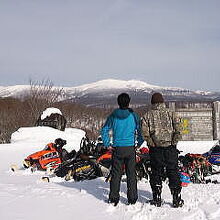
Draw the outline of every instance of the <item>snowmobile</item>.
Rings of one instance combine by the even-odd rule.
[[[111,151],[109,151],[105,148],[101,149],[97,149],[96,145],[92,142],[90,142],[88,138],[83,138],[81,142],[79,151],[77,152],[73,158],[62,163],[56,168],[55,169],[53,173],[54,174],[59,177],[64,177],[66,181],[73,179],[76,181],[80,181],[93,179],[102,176],[108,176],[110,171],[109,170],[111,163]]]
[[[179,159],[179,171],[182,172],[189,174],[191,182],[194,183],[205,183],[205,177],[209,175],[211,175],[211,165],[207,158],[205,157],[201,154],[191,154],[189,153],[184,156],[180,156]]]
[[[23,164],[24,168],[30,168],[40,170],[46,170],[49,168],[55,169],[57,167],[62,163],[64,159],[65,159],[71,155],[74,154],[74,151],[70,154],[64,149],[61,148],[66,144],[66,140],[64,140],[60,138],[59,138],[55,140],[55,143],[51,143],[47,144],[43,150],[36,152],[30,155],[26,158],[24,159]]]
[[[54,171],[54,174],[59,177],[63,177],[67,180],[74,179],[75,181],[79,181],[92,179],[103,176],[105,177],[107,182],[111,178],[111,174],[110,169],[111,171],[112,155],[112,151],[104,147],[102,148],[98,147],[87,139],[82,140],[80,149],[72,159],[60,164]],[[149,174],[149,156],[147,148],[143,149],[137,152],[136,162],[136,167],[137,175],[138,179],[142,179],[143,177],[148,178]]]
[[[213,174],[215,174],[220,173],[220,145],[217,145],[215,146],[208,152],[204,154],[203,154],[208,160],[211,165],[212,173]]]

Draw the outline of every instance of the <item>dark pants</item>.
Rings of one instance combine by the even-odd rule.
[[[138,198],[137,193],[137,184],[136,173],[135,169],[136,163],[135,150],[133,146],[131,147],[116,147],[113,153],[112,164],[111,176],[110,187],[110,192],[109,197],[110,201],[114,201],[115,202],[119,201],[119,197],[120,197],[119,193],[120,189],[120,184],[123,171],[123,165],[125,166],[125,170],[127,178],[127,194],[128,202],[136,202],[137,198]]]
[[[162,179],[165,177],[163,176],[168,177],[169,181],[169,185],[170,189],[180,187],[181,184],[179,175],[178,174],[178,153],[176,147],[172,146],[168,146],[170,147],[151,147],[149,152],[150,154],[150,160],[151,168],[152,172],[150,176],[150,183],[152,190],[156,187],[162,187]]]

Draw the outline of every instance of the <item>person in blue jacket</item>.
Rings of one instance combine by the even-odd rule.
[[[139,146],[143,143],[143,139],[141,134],[140,121],[139,117],[133,110],[129,108],[130,98],[127,93],[123,93],[118,96],[117,101],[120,108],[116,109],[110,114],[101,130],[101,134],[104,146],[109,148],[113,150],[112,163],[109,198],[108,202],[113,204],[115,206],[118,204],[120,195],[119,195],[121,179],[124,165],[127,178],[127,192],[128,204],[135,204],[138,198],[137,191],[137,184],[136,173],[135,169],[136,161],[135,146]],[[110,139],[110,131],[112,131],[112,145]]]

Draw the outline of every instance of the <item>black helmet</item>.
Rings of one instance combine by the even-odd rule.
[[[67,142],[65,142],[67,141],[60,138],[57,138],[55,141],[56,146],[59,147],[64,147],[62,146],[66,145]]]

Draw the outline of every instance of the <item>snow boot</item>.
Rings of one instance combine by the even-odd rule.
[[[128,200],[128,205],[134,205],[136,203],[137,199],[133,199],[135,200]]]
[[[173,207],[175,208],[182,207],[184,205],[184,201],[185,200],[181,199],[181,187],[176,187],[178,188],[171,188],[171,193],[173,197]]]
[[[150,204],[153,205],[155,205],[157,207],[161,207],[162,203],[161,196],[162,188],[161,186],[157,186],[152,188],[153,195],[153,199],[151,201],[150,199]]]
[[[112,206],[117,206],[119,202],[119,200],[117,199],[108,199],[107,203],[108,201],[108,203],[114,205]]]

